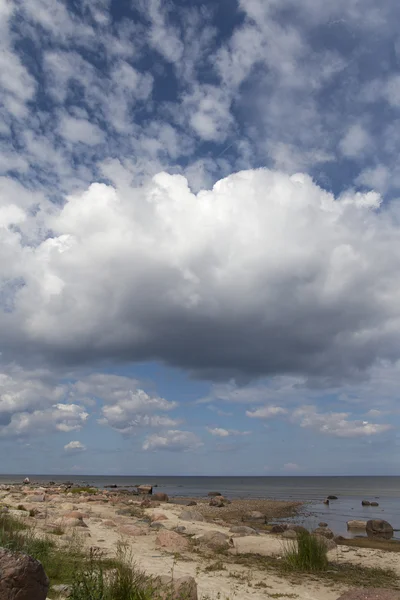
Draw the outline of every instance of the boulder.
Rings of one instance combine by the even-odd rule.
[[[325,522],[321,522],[317,525],[320,527],[328,527],[328,524]]]
[[[197,587],[196,580],[192,577],[188,576],[176,579],[172,579],[168,576],[162,576],[155,579],[154,584],[154,591],[156,592],[158,600],[198,600]]]
[[[288,529],[288,526],[285,524],[277,524],[273,525],[270,531],[270,532],[274,534],[278,534],[282,533]]]
[[[362,500],[361,504],[363,505],[361,506],[370,506],[371,503],[370,502],[366,500]]]
[[[329,500],[336,500],[339,498],[335,495],[328,495],[327,498]]]
[[[27,476],[23,481],[24,486],[25,485],[29,485],[30,484],[30,480]]]
[[[177,552],[186,551],[189,547],[189,543],[187,539],[179,534],[173,531],[164,530],[160,531],[156,539],[156,546],[160,547],[173,552]]]
[[[261,523],[265,523],[266,522],[266,518],[264,514],[258,511],[252,511],[250,512],[245,514],[243,518],[244,521],[252,521]]]
[[[164,525],[160,522],[152,522],[150,525],[151,528],[156,530],[165,528],[164,527]]]
[[[102,523],[104,526],[113,528],[116,527],[116,523],[113,520],[107,519],[102,522]]]
[[[181,525],[182,526],[177,526],[175,527],[175,531],[178,533],[184,533],[186,531],[186,527]]]
[[[68,528],[79,527],[86,528],[88,527],[85,522],[81,519],[75,518],[58,518],[54,523],[55,525],[60,527],[63,528]]]
[[[212,491],[208,493],[209,498],[210,497],[214,497],[221,496],[223,495],[219,492]]]
[[[377,588],[361,588],[357,589],[349,590],[340,596],[337,600],[400,600],[400,592],[397,590],[393,590]]]
[[[347,529],[350,530],[364,530],[366,529],[367,521],[363,520],[351,520],[347,522]]]
[[[155,514],[154,513],[151,517],[151,521],[154,522],[158,522],[168,520],[168,518],[165,514],[159,513]]]
[[[120,527],[118,530],[121,534],[130,536],[134,537],[147,535],[147,530],[142,527],[137,527],[133,525],[127,525]]]
[[[313,533],[313,536],[321,542],[325,547],[327,551],[333,550],[337,548],[337,544],[336,543],[333,539],[329,539],[323,536],[319,535],[314,535]]]
[[[385,520],[376,519],[374,520],[368,520],[366,526],[366,530],[368,538],[375,538],[384,539],[388,540],[392,538],[394,531],[392,526]]]
[[[139,494],[150,494],[151,496],[153,490],[152,486],[148,485],[140,485],[137,487]]]
[[[73,511],[69,512],[64,515],[64,518],[69,519],[78,519],[82,520],[83,518],[87,518],[88,516],[87,514],[77,511]]]
[[[378,507],[379,505],[379,503],[375,501],[374,501],[370,503],[370,506],[373,507]]]
[[[190,501],[185,505],[189,507],[192,506],[197,506],[197,502],[193,500]]]
[[[44,502],[45,500],[45,495],[43,494],[40,494],[36,495],[31,495],[26,497],[26,502]]]
[[[229,536],[223,533],[216,531],[209,531],[204,533],[201,537],[198,538],[199,541],[209,547],[214,549],[227,548],[229,547]]]
[[[254,529],[250,527],[244,526],[233,526],[230,528],[230,532],[236,534],[240,536],[254,535],[258,535],[257,531]]]
[[[332,539],[334,538],[334,534],[331,529],[330,529],[327,527],[317,527],[313,532],[313,534],[324,537],[327,539]]]
[[[204,516],[199,512],[195,510],[183,510],[179,518],[182,520],[189,521],[197,521],[201,522],[205,520]]]
[[[286,539],[297,539],[297,533],[292,529],[288,529],[282,533],[282,537]]]
[[[210,502],[209,501],[209,506],[222,508],[223,507],[225,506],[222,497],[217,497],[219,496],[212,498]]]
[[[0,596],[1,600],[46,600],[49,585],[49,581],[41,563],[30,556],[0,548]]]
[[[157,493],[152,495],[152,499],[155,501],[164,502],[169,502],[169,498],[167,494],[159,492]]]
[[[323,502],[323,504],[328,505],[329,505],[329,501],[330,503],[329,499],[326,498]]]

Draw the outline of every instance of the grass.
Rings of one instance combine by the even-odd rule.
[[[288,541],[287,545],[284,552],[284,560],[287,570],[309,572],[318,572],[326,570],[328,565],[327,553],[327,549],[323,541],[316,536],[312,536],[309,532],[298,532],[296,540]]]
[[[35,529],[26,525],[20,520],[5,513],[0,515],[0,546],[10,550],[22,552],[35,558],[41,562],[50,581],[49,599],[55,596],[50,587],[56,584],[67,584],[70,588],[68,600],[170,600],[175,597],[169,587],[161,587],[158,582],[133,568],[131,556],[127,554],[126,547],[119,544],[116,559],[108,559],[93,550],[88,554],[83,551],[79,538],[73,538],[66,543],[60,543],[48,535],[41,536]],[[180,600],[185,600],[187,595],[184,591]]]
[[[79,487],[75,488],[71,488],[69,491],[70,493],[75,494],[87,493],[92,494],[97,494],[97,490],[98,491],[96,488],[88,487]]]
[[[209,565],[204,568],[204,571],[208,573],[208,572],[212,572],[217,571],[226,570],[226,568],[223,562],[224,561],[219,560],[214,563],[209,564]]]

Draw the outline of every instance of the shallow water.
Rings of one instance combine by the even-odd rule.
[[[209,491],[217,491],[230,498],[258,498],[292,500],[299,500],[307,502],[297,520],[309,527],[317,526],[319,521],[325,521],[335,533],[350,536],[352,532],[347,532],[346,521],[353,519],[381,518],[390,522],[395,529],[400,529],[400,477],[231,477],[211,477],[119,476],[29,475],[32,482],[45,483],[50,481],[59,482],[72,481],[79,484],[86,484],[101,487],[112,484],[123,486],[134,486],[140,484],[150,484],[155,485],[170,496],[205,497]],[[0,475],[0,483],[20,483],[26,475]],[[362,499],[379,502],[379,507],[361,507]],[[331,501],[328,507],[321,502],[326,496],[332,494],[338,496],[338,500]],[[395,537],[400,540],[400,532],[395,532]]]

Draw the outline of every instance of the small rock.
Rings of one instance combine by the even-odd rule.
[[[229,548],[229,536],[223,533],[216,531],[207,531],[202,536],[198,538],[199,541],[209,547],[214,549],[217,548]]]
[[[252,521],[264,523],[266,522],[266,518],[264,514],[258,511],[252,511],[250,512],[245,514],[243,518],[244,521]]]
[[[327,498],[329,500],[337,500],[338,498],[337,496],[333,495],[328,495]]]
[[[57,585],[53,585],[51,589],[55,592],[59,594],[66,594],[71,591],[71,586],[64,584],[59,584]]]
[[[177,526],[175,527],[175,531],[178,533],[184,533],[186,531],[186,527],[181,525],[182,526]]]
[[[46,600],[49,585],[49,581],[41,563],[30,556],[17,552],[12,552],[0,547],[0,598],[3,600]]]
[[[332,539],[334,538],[334,534],[332,530],[327,527],[317,527],[313,532],[313,534],[324,537],[327,539]]]
[[[250,527],[244,526],[233,526],[230,528],[230,532],[237,534],[241,536],[254,535],[258,535],[257,531],[254,529]]]
[[[190,501],[185,505],[189,507],[192,506],[197,506],[197,502],[193,500],[191,501]]]
[[[370,502],[366,500],[362,500],[361,504],[363,505],[361,506],[370,506],[371,504]]]
[[[164,525],[162,523],[158,522],[152,522],[150,525],[151,528],[154,529],[163,529],[164,527]]]
[[[183,510],[179,518],[182,520],[189,521],[205,521],[205,519],[203,515],[199,512],[194,510]]]
[[[282,533],[282,537],[286,539],[297,539],[297,534],[294,530],[290,529],[288,529]]]
[[[39,494],[41,495],[31,495],[26,497],[26,502],[44,502],[45,500],[45,495],[43,494]]]
[[[152,497],[154,501],[165,502],[169,502],[169,498],[167,494],[158,492],[159,493],[153,494],[153,496]]]
[[[165,514],[159,513],[160,514],[155,514],[151,516],[151,521],[154,522],[159,521],[163,521],[168,520],[168,518]]]
[[[172,579],[167,576],[162,576],[154,580],[160,582],[160,589],[156,586],[157,597],[161,600],[198,600],[197,587],[195,579],[189,576],[176,579]]]
[[[373,507],[378,507],[379,505],[379,503],[375,501],[374,501],[370,503],[370,506]]]
[[[189,548],[189,544],[188,540],[177,533],[173,531],[164,530],[166,531],[160,531],[156,539],[156,546],[164,548],[173,552],[178,552],[187,550]]]
[[[270,531],[270,532],[274,534],[278,534],[282,533],[288,529],[288,528],[287,524],[277,524],[273,525]]]
[[[209,498],[210,497],[214,497],[221,496],[223,495],[219,492],[212,491],[208,493]]]
[[[152,490],[153,490],[152,486],[148,485],[139,485],[137,489],[138,489],[139,494],[152,494]]]
[[[320,527],[328,527],[328,524],[325,522],[321,522],[317,525]]]
[[[116,527],[116,523],[112,520],[107,519],[109,520],[103,520],[103,525],[107,527],[112,527],[112,528]]]
[[[328,498],[326,498],[323,502],[323,504],[328,505],[329,505],[329,501],[330,502]]]
[[[122,534],[127,535],[134,537],[147,535],[147,530],[142,527],[137,527],[133,525],[126,525],[121,527],[120,527],[118,531]]]
[[[211,498],[213,499],[209,502],[209,506],[222,508],[222,507],[226,506],[224,505],[224,501],[217,496],[218,497]]]

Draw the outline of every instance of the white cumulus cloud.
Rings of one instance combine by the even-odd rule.
[[[81,452],[86,450],[87,449],[85,445],[78,441],[72,441],[70,442],[64,446],[64,450],[67,452]]]
[[[198,436],[192,432],[179,430],[168,430],[164,432],[152,434],[146,438],[143,444],[143,449],[150,451],[162,450],[173,451],[192,451],[202,446],[203,444]]]

